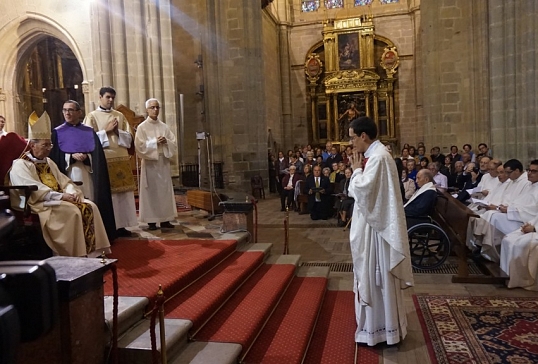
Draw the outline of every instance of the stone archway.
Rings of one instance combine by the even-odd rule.
[[[23,17],[17,18],[4,26],[0,32],[0,46],[4,51],[0,53],[0,114],[6,116],[7,130],[16,132],[25,136],[27,131],[26,121],[29,114],[24,114],[20,107],[21,101],[20,86],[23,82],[28,60],[39,43],[46,39],[53,39],[64,47],[69,49],[77,62],[83,79],[87,73],[82,54],[72,36],[59,24],[44,16],[37,14],[28,14]],[[85,88],[84,93],[88,92]]]
[[[61,111],[63,104],[66,100],[76,100],[84,110],[84,95],[82,91],[83,76],[81,67],[71,49],[59,39],[47,36],[25,51],[25,55],[21,58],[17,68],[15,91],[18,95],[17,109],[23,120],[35,110],[40,116],[46,110],[51,118],[53,128],[61,124],[64,118]]]

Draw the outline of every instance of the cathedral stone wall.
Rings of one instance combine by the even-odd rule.
[[[265,117],[267,124],[266,138],[267,142],[267,147],[272,149],[277,148],[281,145],[284,137],[283,134],[282,101],[283,97],[281,84],[282,80],[281,73],[281,68],[279,67],[281,54],[280,47],[280,32],[286,32],[286,29],[281,29],[277,23],[276,19],[268,12],[264,12],[262,16],[262,30],[263,34],[262,38],[263,46],[263,69],[259,70],[264,74],[264,97],[266,105],[265,112]],[[274,154],[277,151],[271,150]]]
[[[490,80],[491,140],[494,155],[504,160],[515,157],[521,160],[525,165],[532,160],[538,158],[537,142],[538,138],[537,107],[538,71],[538,58],[536,54],[538,47],[538,29],[536,21],[536,14],[538,10],[538,4],[532,0],[511,1],[491,0],[488,2],[489,14],[489,55],[488,59]]]
[[[478,143],[483,142],[489,143],[489,125],[487,57],[487,2],[483,0],[470,2],[463,0],[453,0],[433,1],[429,0],[421,2],[421,30],[422,54],[421,65],[423,69],[423,86],[425,123],[424,134],[427,147],[435,145],[441,146],[442,152],[448,152],[451,145],[456,145],[461,149],[464,143],[470,143],[475,149]]]

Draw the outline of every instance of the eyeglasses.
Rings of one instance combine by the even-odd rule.
[[[528,173],[538,173],[538,169],[528,169]]]
[[[507,171],[509,170],[505,170],[506,175],[507,174],[511,174],[513,171],[514,170]]]
[[[77,111],[79,111],[79,109],[74,109],[70,108],[68,109],[62,109],[62,112],[65,113],[73,113]]]
[[[45,143],[41,144],[38,144],[39,146],[44,148],[47,149],[52,149],[53,145],[52,143]]]
[[[162,107],[159,106],[149,106],[148,109],[158,110]]]

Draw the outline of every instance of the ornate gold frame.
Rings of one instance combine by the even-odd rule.
[[[340,129],[346,125],[340,125],[339,121],[342,99],[344,95],[359,95],[364,104],[362,111],[377,122],[380,132],[380,139],[385,142],[396,143],[396,128],[394,108],[394,88],[395,76],[399,63],[399,57],[395,46],[387,39],[382,37],[376,38],[372,16],[368,15],[358,18],[335,20],[328,20],[324,22],[324,28],[322,32],[325,55],[324,66],[324,74],[313,77],[308,77],[308,84],[312,116],[312,135],[314,143],[322,143],[328,140],[339,142],[345,137],[345,131]],[[321,98],[325,99],[327,119],[327,138],[321,138],[318,132],[319,124],[317,119],[318,103]],[[376,39],[387,45],[378,64],[385,72],[376,72],[374,43]],[[347,64],[356,65],[356,58],[345,64],[340,57],[346,56],[350,47],[352,51],[358,52],[358,68],[347,67]],[[305,64],[305,72],[308,64],[315,54],[309,54]],[[338,44],[347,40],[346,45]]]

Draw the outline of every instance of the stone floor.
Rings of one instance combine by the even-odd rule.
[[[521,289],[508,289],[502,285],[456,284],[451,282],[451,274],[414,274],[415,286],[404,292],[408,317],[408,336],[401,344],[388,348],[383,348],[383,363],[430,363],[425,341],[412,298],[414,294],[477,296],[511,296],[538,297],[538,292],[532,292]],[[303,262],[351,263],[349,244],[349,231],[344,231],[343,227],[337,227],[335,219],[312,221],[308,215],[300,215],[295,212],[289,212],[290,240],[289,248],[290,254],[300,254]],[[208,221],[206,212],[199,211],[180,212],[176,223],[177,227],[172,230],[147,231],[147,224],[131,230],[140,235],[140,238],[167,239],[200,238],[229,239],[245,238],[245,232],[221,233],[222,217],[217,217],[212,221]],[[280,211],[280,200],[274,195],[268,195],[266,200],[260,200],[257,206],[259,223],[257,236],[260,243],[273,243],[272,255],[282,254],[284,247],[284,221],[287,213]],[[331,272],[329,288],[352,290],[352,273]]]

